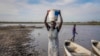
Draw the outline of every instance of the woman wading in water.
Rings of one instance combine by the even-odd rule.
[[[58,33],[59,33],[62,26],[63,20],[61,14],[61,12],[59,12],[60,18],[60,22],[58,26],[56,26],[56,22],[55,21],[51,21],[49,26],[48,22],[47,24],[47,19],[49,12],[48,10],[47,12],[44,23],[45,23],[45,25],[49,33],[48,36],[49,37],[48,40],[48,56],[59,56],[59,44]]]

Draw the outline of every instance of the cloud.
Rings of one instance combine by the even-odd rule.
[[[64,17],[65,18],[69,18],[64,21],[85,21],[98,20],[100,21],[100,10],[99,6],[100,4],[88,3],[84,4],[83,4],[70,7],[64,8],[64,13],[63,11]],[[66,10],[66,14],[65,12]],[[97,18],[97,19],[96,20],[96,18]]]
[[[5,15],[9,14],[10,15],[14,15],[18,14],[18,11],[15,5],[11,3],[15,2],[13,1],[15,0],[9,0],[11,1],[6,0],[8,1],[4,0],[2,1],[0,1],[0,14],[7,14]]]
[[[43,4],[52,5],[54,6],[57,5],[55,6],[59,5],[57,6],[62,5],[66,5],[74,3],[76,0],[57,0],[54,2],[50,2],[43,0],[40,2]]]
[[[91,1],[93,2],[89,2],[81,3],[81,4],[76,1],[80,1],[78,0],[54,0],[56,1],[41,0],[35,1],[35,0],[31,3],[27,2],[30,0],[2,0],[2,1],[0,0],[0,9],[1,7],[0,12],[0,20],[5,21],[43,21],[47,10],[50,9],[54,9],[52,8],[59,9],[61,10],[64,21],[83,21],[96,20],[100,20],[100,7],[99,7],[100,5],[97,1],[97,0],[95,2]],[[40,1],[39,2],[39,3],[36,2]],[[35,2],[37,3],[34,3]]]

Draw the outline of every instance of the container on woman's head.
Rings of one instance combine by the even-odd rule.
[[[61,10],[51,9],[49,12],[48,18],[49,16],[49,21],[57,21],[58,19],[59,11]]]

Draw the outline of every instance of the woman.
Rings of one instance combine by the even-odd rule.
[[[47,12],[44,23],[45,23],[45,25],[49,33],[48,46],[48,56],[59,56],[59,46],[58,33],[59,33],[63,22],[61,14],[61,12],[59,13],[60,17],[60,23],[57,27],[56,24],[55,20],[54,22],[53,20],[50,25],[47,23],[47,19],[49,12],[48,10]]]

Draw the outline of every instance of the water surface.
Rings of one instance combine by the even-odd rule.
[[[81,45],[90,50],[91,50],[91,42],[89,42],[93,39],[98,40],[100,41],[100,26],[98,25],[77,25],[76,27],[78,34],[77,36],[76,34],[76,37],[75,42]],[[34,29],[32,33],[32,34],[36,39],[39,45],[40,50],[41,49],[44,49],[46,52],[47,53],[43,55],[47,56],[48,44],[48,32],[45,27],[41,29]],[[63,25],[61,30],[59,34],[59,43],[60,47],[59,45],[60,51],[60,56],[63,56],[64,52],[64,47],[63,49],[64,41],[67,40],[71,39],[72,35],[72,31],[73,25]]]

